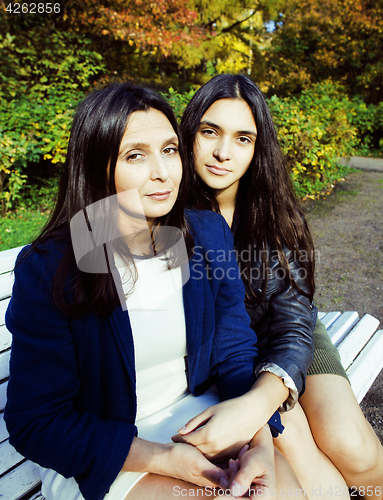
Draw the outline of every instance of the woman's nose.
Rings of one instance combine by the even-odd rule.
[[[228,141],[222,140],[219,144],[217,148],[213,153],[213,157],[219,161],[219,162],[223,162],[229,160],[231,160],[231,155],[230,146]]]
[[[165,158],[160,157],[154,161],[151,172],[151,179],[154,180],[160,180],[163,182],[167,180],[170,174],[169,173],[169,167],[167,163],[164,159]]]

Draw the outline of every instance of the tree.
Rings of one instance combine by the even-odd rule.
[[[286,7],[277,20],[270,51],[266,53],[268,71],[266,79],[271,91],[282,94],[296,93],[310,85],[330,78],[344,85],[351,94],[362,94],[368,102],[380,102],[383,98],[383,0],[292,0],[287,3]]]

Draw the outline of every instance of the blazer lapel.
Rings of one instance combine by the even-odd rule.
[[[204,293],[203,284],[204,280],[200,278],[200,273],[205,271],[201,262],[201,270],[196,270],[195,267],[197,263],[190,259],[189,263],[190,271],[190,277],[183,288],[183,296],[185,319],[187,338],[187,344],[188,366],[189,370],[188,377],[192,373],[197,373],[195,368],[198,361],[197,357],[201,346],[201,339],[203,327],[203,299]],[[189,386],[193,385],[189,377]]]
[[[134,346],[131,326],[128,312],[123,310],[121,306],[117,306],[108,320],[112,331],[119,347],[125,365],[129,375],[130,380],[135,381],[135,363]],[[135,386],[134,388],[133,387],[135,393]]]

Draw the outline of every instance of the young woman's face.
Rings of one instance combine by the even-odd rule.
[[[247,103],[243,99],[222,99],[214,102],[202,117],[195,141],[194,148],[195,167],[198,174],[207,185],[218,192],[229,190],[236,194],[240,178],[245,174],[252,160],[254,153],[257,130],[253,115]]]
[[[147,111],[135,111],[129,118],[125,132],[121,142],[115,172],[115,185],[117,194],[132,190],[134,201],[139,198],[146,218],[149,223],[170,212],[177,198],[182,175],[182,164],[178,149],[179,143],[178,138],[170,122],[163,113],[152,108]],[[120,200],[129,200],[129,196],[121,195]],[[133,207],[126,206],[127,211]]]

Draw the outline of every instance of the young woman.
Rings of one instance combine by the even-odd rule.
[[[315,449],[317,444],[324,454],[320,454],[325,468],[328,456],[341,472],[350,487],[356,487],[361,495],[376,499],[382,498],[383,480],[383,455],[380,443],[362,413],[354,396],[336,349],[332,344],[322,323],[316,319],[316,310],[312,303],[314,292],[314,246],[304,215],[293,194],[270,113],[262,93],[249,78],[241,75],[221,75],[214,78],[197,91],[185,110],[181,127],[188,155],[189,167],[194,176],[194,187],[191,205],[197,208],[209,209],[222,214],[233,232],[241,274],[246,286],[246,307],[251,319],[251,326],[257,333],[261,359],[256,369],[257,374],[267,370],[280,377],[290,390],[289,400],[278,402],[288,411],[300,395],[300,405],[283,414],[284,434],[275,440],[277,446],[289,459],[303,486],[313,484],[309,464],[300,458],[302,449]],[[197,445],[205,454],[214,454],[216,443],[209,435],[221,442],[221,413],[226,410],[219,405],[206,411],[185,426],[176,440]],[[315,344],[314,361],[311,365],[310,339],[313,323]],[[262,419],[274,411],[270,397],[266,402]],[[203,429],[193,432],[197,425],[210,419]],[[257,421],[251,428],[250,434],[260,427]],[[324,469],[318,468],[313,474],[317,477]],[[309,375],[304,395],[306,369]]]
[[[185,186],[189,183],[187,172],[182,177],[183,152],[176,121],[168,104],[151,90],[122,83],[88,95],[76,112],[55,211],[40,236],[20,253],[15,269],[15,285],[5,321],[13,336],[7,406],[4,414],[12,444],[19,452],[41,466],[42,491],[47,500],[78,500],[169,499],[175,496],[212,498],[215,485],[237,487],[236,474],[246,472],[246,484],[259,489],[301,487],[284,458],[274,450],[270,430],[282,431],[277,417],[258,431],[227,472],[210,462],[196,447],[168,442],[182,422],[220,400],[247,394],[252,407],[253,362],[257,359],[256,339],[244,306],[244,288],[240,277],[231,276],[237,266],[232,249],[232,235],[221,216],[212,212],[184,211]],[[219,396],[212,390],[204,391],[214,382]]]

